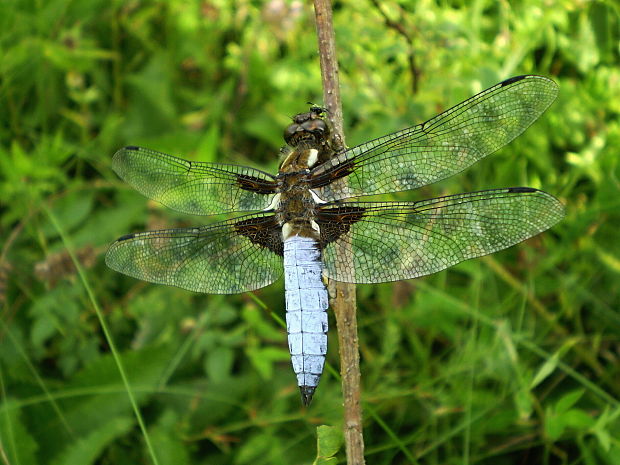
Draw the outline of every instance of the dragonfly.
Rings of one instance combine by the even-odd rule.
[[[303,404],[309,405],[323,371],[327,351],[328,305],[327,279],[349,283],[380,283],[414,278],[441,271],[459,262],[504,249],[551,228],[564,217],[564,205],[548,193],[529,187],[508,187],[407,202],[369,202],[349,199],[416,189],[454,175],[509,143],[540,117],[558,95],[556,82],[542,76],[526,75],[506,79],[421,124],[337,152],[324,109],[316,106],[295,116],[284,132],[285,147],[277,176],[247,166],[189,161],[145,148],[127,146],[114,154],[111,168],[140,193],[168,207],[187,214],[200,215],[246,212],[243,216],[197,227],[133,233],[122,236],[108,248],[106,263],[112,269],[141,280],[173,286],[200,293],[227,294],[250,292],[271,284],[284,275],[288,345]]]

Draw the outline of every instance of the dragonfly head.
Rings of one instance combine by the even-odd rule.
[[[329,137],[329,129],[322,117],[326,110],[317,106],[312,106],[309,112],[299,114],[293,117],[293,123],[288,126],[284,132],[284,139],[287,144],[292,147],[304,146],[310,148],[315,148],[323,144]]]

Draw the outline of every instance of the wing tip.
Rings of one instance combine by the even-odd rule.
[[[529,187],[510,187],[512,188],[508,188],[508,193],[531,193],[538,192],[538,189],[533,188]]]
[[[137,146],[131,145],[127,146],[125,146],[117,150],[114,155],[114,158],[121,156],[127,152],[137,152],[141,150],[141,148]]]
[[[498,84],[502,87],[507,86],[514,83],[524,79],[528,77],[528,75],[518,75],[520,76],[516,76],[506,79]]]
[[[514,194],[537,194],[545,198],[548,203],[548,212],[549,216],[555,219],[544,229],[539,232],[541,232],[552,227],[560,221],[566,216],[566,206],[554,196],[544,191],[529,187],[512,187],[507,189],[507,193]]]
[[[528,74],[524,75],[519,75],[508,78],[497,84],[501,87],[504,87],[515,83],[524,80],[542,80],[551,83],[555,86],[557,86],[554,80],[548,77],[540,75],[532,74]]]
[[[549,104],[545,108],[545,109],[554,101],[557,96],[559,92],[559,85],[552,79],[548,77],[540,75],[521,75],[517,76],[511,77],[503,81],[498,84],[499,87],[506,87],[521,81],[526,80],[532,80],[536,81],[539,85],[543,84],[546,88],[546,91],[548,95],[548,100]]]
[[[134,233],[129,233],[131,234],[126,234],[120,237],[116,240],[116,242],[120,242],[125,241],[131,239],[132,239],[137,235]]]
[[[136,146],[126,146],[117,150],[112,157],[112,169],[122,178],[120,173],[123,169],[123,164],[126,163],[129,152],[137,152],[141,149]]]

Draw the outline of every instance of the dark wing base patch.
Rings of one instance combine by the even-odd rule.
[[[364,216],[365,208],[348,206],[346,207],[325,207],[318,210],[317,214],[316,221],[320,228],[321,233],[320,238],[322,248],[337,240],[342,236],[349,232],[351,226],[361,220]]]
[[[257,244],[270,250],[280,256],[283,256],[283,245],[281,233],[281,228],[277,221],[275,216],[271,216],[251,218],[234,223],[234,228],[235,232],[248,238],[253,244]]]
[[[237,183],[240,188],[247,191],[251,191],[260,194],[272,194],[276,193],[277,185],[275,182],[269,181],[252,176],[247,175],[243,174],[237,174]]]

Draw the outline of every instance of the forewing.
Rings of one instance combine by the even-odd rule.
[[[142,194],[175,210],[196,215],[208,215],[241,211],[264,210],[270,205],[276,186],[273,176],[258,170],[242,166],[188,161],[149,149],[130,146],[119,150],[113,157],[112,167],[119,176]]]
[[[332,201],[358,196],[379,194],[414,189],[454,175],[507,144],[519,135],[545,111],[557,96],[558,87],[552,80],[539,76],[513,77],[488,89],[423,123],[363,144],[345,151],[315,168],[311,173],[311,187],[315,188],[322,199]],[[344,183],[331,184],[335,179],[346,178]]]
[[[325,206],[319,212],[317,221],[321,229],[324,250],[323,255],[327,276],[338,281],[364,283],[377,283],[413,278],[437,272],[464,260],[485,255],[506,248],[548,229],[564,217],[564,207],[557,199],[546,193],[532,188],[508,188],[448,196],[416,202],[382,203],[348,202],[333,207]],[[351,262],[342,259],[342,253],[337,249],[346,244],[353,250]],[[338,224],[330,228],[327,224]]]
[[[109,249],[106,255],[106,263],[110,268],[127,275],[150,282],[170,285],[197,292],[220,294],[240,293],[257,289],[269,285],[281,276],[283,270],[281,254],[282,246],[280,231],[273,215],[257,214],[198,228],[173,229],[129,234],[118,239]]]

